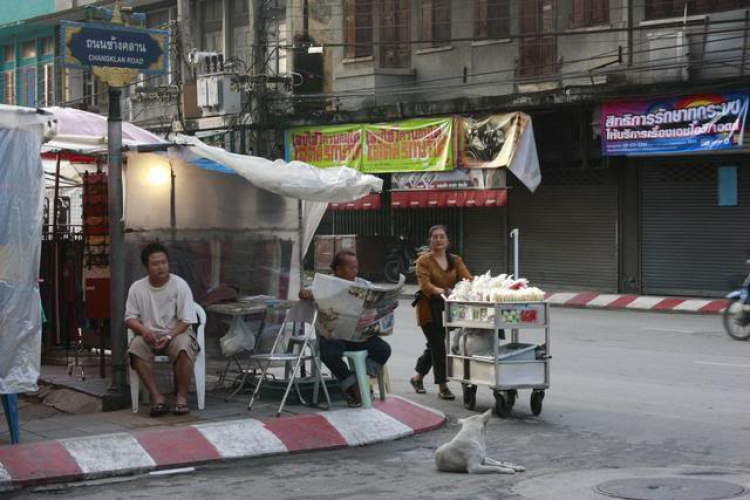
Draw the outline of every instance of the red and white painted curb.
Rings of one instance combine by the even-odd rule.
[[[607,294],[564,292],[548,293],[545,298],[550,304],[559,306],[568,307],[597,308],[615,310],[631,310],[673,312],[682,312],[704,314],[718,314],[723,311],[727,303],[726,299],[702,299],[671,297]]]
[[[386,401],[374,401],[373,409],[342,409],[291,417],[235,420],[86,437],[0,447],[0,491],[31,484],[61,482],[133,474],[232,459],[307,451],[314,451],[358,446],[397,439],[439,428],[447,419],[443,413],[390,394]]]

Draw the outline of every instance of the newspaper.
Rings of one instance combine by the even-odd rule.
[[[318,310],[318,321],[316,327],[321,336],[357,342],[362,342],[375,335],[384,336],[392,334],[394,326],[394,311],[398,306],[398,300],[405,279],[402,275],[398,284],[390,286],[376,286],[362,280],[352,282],[328,275],[316,274],[313,281],[312,290]]]

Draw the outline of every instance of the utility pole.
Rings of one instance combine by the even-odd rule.
[[[126,333],[124,322],[125,288],[125,270],[122,171],[122,140],[121,87],[110,86],[108,92],[109,101],[108,118],[108,189],[110,248],[110,336],[112,356],[112,382],[104,401],[104,411],[127,407],[128,401],[126,378],[125,374],[127,351]]]
[[[267,143],[268,111],[267,91],[266,84],[260,82],[261,75],[267,75],[267,58],[268,46],[266,37],[267,23],[266,13],[268,0],[251,0],[251,25],[253,29],[253,50],[252,73],[253,81],[258,82],[253,87],[252,95],[247,98],[252,99],[253,117],[253,125],[256,132],[255,139],[252,143],[254,156],[266,156],[269,152],[266,147]]]

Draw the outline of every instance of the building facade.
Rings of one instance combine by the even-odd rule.
[[[512,268],[509,231],[520,229],[521,274],[550,289],[715,296],[725,292],[733,278],[743,273],[750,243],[743,229],[750,220],[750,163],[743,128],[732,148],[614,154],[602,144],[602,108],[625,101],[651,103],[657,107],[672,99],[697,105],[724,95],[748,94],[750,0],[405,0],[128,0],[121,3],[146,14],[146,26],[171,30],[170,74],[153,78],[141,78],[125,90],[123,100],[128,120],[160,133],[181,130],[233,151],[277,158],[284,155],[283,131],[296,126],[393,122],[404,119],[524,112],[532,118],[543,179],[533,194],[508,173],[505,206],[406,208],[397,205],[392,174],[382,174],[386,188],[376,209],[330,209],[318,233],[355,234],[365,238],[393,239],[404,234],[416,245],[424,242],[428,226],[445,222],[452,230],[454,248],[464,255],[473,272],[504,272]],[[59,20],[84,20],[87,4],[111,6],[113,2],[38,0],[0,15],[2,101],[26,105],[64,104],[106,110],[106,91],[89,73],[59,69],[60,48],[56,36]]]

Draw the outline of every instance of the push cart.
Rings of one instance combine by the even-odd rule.
[[[476,404],[476,393],[479,385],[489,386],[495,398],[495,413],[503,419],[509,415],[517,399],[519,389],[531,389],[530,405],[533,415],[537,416],[541,413],[544,396],[550,381],[550,335],[548,307],[547,302],[511,302],[497,303],[452,301],[447,299],[444,316],[444,325],[446,329],[447,379],[462,383],[464,407],[473,411]],[[493,351],[471,355],[451,353],[452,336],[460,334],[461,328],[472,329],[480,335],[491,335]],[[520,343],[522,333],[527,343]],[[509,342],[505,335],[509,330],[510,334]]]

